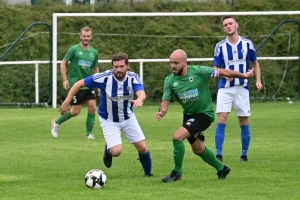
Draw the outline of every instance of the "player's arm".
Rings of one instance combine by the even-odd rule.
[[[215,69],[219,72],[215,72],[216,77],[219,76],[223,76],[231,78],[238,78],[245,79],[252,78],[253,76],[253,69],[249,70],[248,72],[244,74],[233,70],[225,69]]]
[[[137,98],[136,100],[142,102],[144,102],[146,99],[146,95],[144,91],[145,90],[140,90],[136,92]]]
[[[62,60],[60,66],[60,70],[62,78],[63,81],[67,80],[67,66],[68,62],[66,60]]]
[[[132,100],[129,101],[132,102],[134,107],[136,107],[134,108],[140,107],[142,106],[144,101],[146,100],[146,95],[144,91],[145,90],[139,90],[136,92],[137,98],[138,99]]]
[[[99,73],[98,62],[98,53],[97,51],[95,58],[93,62],[93,66],[94,66],[92,69],[92,74]],[[97,90],[97,95],[100,96],[101,95],[101,91],[99,87]]]
[[[92,73],[94,74],[99,73],[99,69],[98,66],[94,66],[93,68],[93,72]],[[101,91],[99,87],[97,90],[97,95],[100,96],[101,95]]]
[[[67,77],[67,66],[68,62],[67,61],[63,59],[61,62],[60,66],[60,70],[63,82],[63,87],[66,91],[69,87],[69,85]]]
[[[261,73],[260,66],[257,60],[254,62],[253,63],[253,71],[255,75],[256,81],[256,86],[258,90],[260,90],[264,87],[263,86],[261,82]]]
[[[96,52],[95,58],[93,62],[93,63],[92,67],[93,65],[92,72],[93,74],[98,73],[99,73],[98,62],[98,52]]]
[[[251,42],[250,41],[249,49],[249,53],[250,61],[252,62],[253,66],[253,73],[255,74],[256,80],[256,86],[258,90],[261,90],[263,86],[261,83],[261,73],[260,66],[257,60],[257,57],[255,48],[253,43]]]
[[[63,59],[60,65],[60,69],[63,81],[63,86],[65,90],[68,90],[69,88],[69,83],[67,77],[67,66],[69,61],[71,61],[74,56],[75,52],[74,53],[74,49],[75,48],[71,47],[66,54]]]
[[[66,98],[62,104],[59,110],[62,115],[65,115],[68,110],[70,109],[70,103],[72,100],[72,99],[77,93],[80,89],[80,88],[85,87],[84,79],[80,79],[82,80],[77,81],[72,87],[68,93],[67,97]]]
[[[164,117],[168,110],[169,103],[172,98],[173,95],[172,90],[169,85],[168,78],[166,78],[164,83],[164,87],[162,100],[159,108],[159,112],[156,113],[156,121],[159,121]]]
[[[159,112],[156,113],[156,121],[159,121],[164,117],[168,110],[169,102],[168,100],[162,100],[162,101],[159,108]]]
[[[94,66],[92,72],[93,74],[98,73],[99,73],[99,69],[98,66]]]

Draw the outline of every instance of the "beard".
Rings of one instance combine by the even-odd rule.
[[[89,45],[90,41],[83,40],[81,41],[82,45],[87,46]]]
[[[231,33],[227,33],[228,36],[232,36],[236,34],[236,30]]]
[[[114,73],[115,78],[119,80],[123,80],[124,76],[125,78],[125,73],[119,72],[118,73]]]
[[[173,72],[174,75],[179,76],[181,75],[183,71],[183,66],[182,68],[177,71],[178,72]]]

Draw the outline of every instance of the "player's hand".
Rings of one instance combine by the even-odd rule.
[[[59,112],[62,114],[60,115],[65,115],[66,114],[69,109],[70,111],[70,104],[65,101],[64,101],[60,107]]]
[[[253,69],[249,70],[248,71],[245,75],[245,78],[252,78],[253,76]]]
[[[256,86],[258,91],[260,91],[263,87],[264,86],[260,83],[262,82],[256,82]]]
[[[226,77],[225,76],[226,80],[226,81],[230,82],[235,78]]]
[[[63,88],[66,90],[70,89],[69,88],[69,83],[67,79],[63,81]]]
[[[141,107],[143,104],[143,102],[137,99],[135,100],[130,100],[131,103],[132,101],[134,108]]]
[[[163,116],[164,118],[164,113],[162,112],[157,112],[156,115],[156,121],[158,121],[162,120]]]

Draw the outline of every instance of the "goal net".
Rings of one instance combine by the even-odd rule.
[[[53,13],[53,68],[52,105],[55,109],[57,105],[57,77],[60,76],[58,70],[58,61],[62,60],[69,47],[79,42],[79,30],[84,26],[90,26],[93,31],[93,40],[91,45],[99,51],[99,60],[106,60],[99,64],[101,71],[112,68],[109,62],[112,55],[118,52],[126,52],[132,60],[137,61],[129,63],[131,70],[139,73],[143,78],[146,90],[152,100],[160,100],[164,78],[170,71],[168,60],[170,53],[179,48],[185,50],[190,59],[189,64],[213,66],[213,52],[216,43],[225,38],[220,19],[223,15],[232,15],[238,18],[239,26],[239,35],[251,39],[257,48],[267,37],[268,39],[259,49],[257,53],[262,75],[262,82],[265,87],[262,91],[256,91],[254,78],[251,82],[251,98],[260,100],[290,98],[296,97],[298,93],[298,88],[299,72],[299,37],[298,28],[294,23],[285,24],[269,37],[269,35],[280,22],[285,19],[286,15],[299,15],[300,11],[275,11],[271,12],[187,12],[181,13],[177,12],[151,13]],[[211,78],[210,84],[212,96],[216,91],[216,80]],[[260,23],[267,22],[263,29],[258,29]],[[246,19],[251,17],[251,23]]]

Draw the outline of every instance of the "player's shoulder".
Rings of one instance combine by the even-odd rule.
[[[101,72],[108,76],[109,75],[113,75],[113,70],[111,68],[110,70],[106,70],[103,72]]]
[[[134,82],[137,82],[139,84],[143,84],[141,80],[141,79],[137,73],[131,71],[127,71],[126,76],[126,78],[130,80],[134,80]]]
[[[201,65],[188,65],[188,69],[190,70],[191,69],[195,69]]]
[[[216,47],[219,47],[223,45],[228,41],[226,37],[225,39],[224,39],[220,41],[216,44]]]
[[[208,66],[196,65],[188,65],[188,67],[189,71],[193,72],[197,71],[197,72],[202,69],[206,69],[207,67]]]
[[[172,73],[171,73],[165,77],[165,82],[173,82],[173,81],[175,77],[176,76]]]
[[[90,45],[90,50],[93,52],[98,53],[98,50],[91,46]]]
[[[169,79],[174,77],[176,76],[172,73],[168,74],[165,78],[165,79]]]
[[[200,74],[198,73],[202,74],[204,72],[211,72],[215,69],[213,67],[200,65],[188,65],[189,72],[193,74]]]
[[[127,71],[127,76],[130,77],[134,77],[138,76],[138,74],[132,71]]]
[[[80,44],[76,44],[72,46],[71,45],[70,49],[76,49],[81,48]]]
[[[109,76],[113,76],[113,70],[108,70],[98,73],[97,72],[94,76],[97,74],[97,76],[98,78],[103,77],[101,78],[105,77],[104,78]]]
[[[249,43],[253,43],[252,40],[249,39],[244,37],[240,36],[241,41]]]

